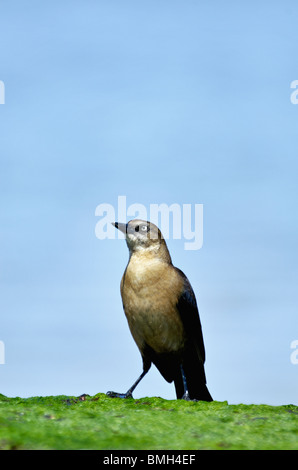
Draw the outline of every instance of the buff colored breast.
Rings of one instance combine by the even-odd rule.
[[[131,332],[141,352],[146,342],[157,353],[177,352],[184,346],[184,329],[178,312],[176,306],[179,294],[183,288],[183,284],[181,279],[173,267],[168,264],[161,261],[157,258],[138,255],[140,256],[132,256],[121,281],[121,292],[124,309]]]

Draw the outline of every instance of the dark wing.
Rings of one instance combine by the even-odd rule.
[[[199,360],[204,364],[205,360],[205,349],[204,344],[201,324],[195,295],[188,279],[180,269],[176,268],[175,269],[183,279],[184,283],[184,288],[182,293],[178,301],[177,307],[184,327],[187,340],[187,343],[189,343],[189,347],[191,347],[195,350]]]
[[[182,362],[189,394],[191,399],[209,401],[213,401],[206,384],[206,379],[204,367],[205,357],[205,350],[201,324],[195,295],[188,279],[180,269],[176,268],[176,270],[183,279],[184,287],[178,300],[177,307],[179,313],[185,330],[186,343],[183,353]],[[184,389],[181,377],[179,376],[174,380],[176,390],[177,398],[181,398],[183,394]]]

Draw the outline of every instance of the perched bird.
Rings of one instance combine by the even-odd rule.
[[[132,392],[148,371],[153,363],[167,382],[174,382],[177,399],[213,401],[207,387],[204,368],[205,356],[205,351],[200,320],[195,296],[189,281],[182,271],[173,266],[165,240],[157,226],[147,221],[139,220],[131,220],[127,224],[115,222],[114,226],[126,235],[126,240],[129,251],[129,260],[121,281],[121,293],[124,310],[131,333],[140,351],[143,362],[143,372],[126,393],[107,392],[107,396],[124,398],[132,397]]]

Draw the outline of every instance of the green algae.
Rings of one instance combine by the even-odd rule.
[[[112,399],[100,393],[94,396],[71,397],[65,396],[58,396],[23,398],[18,397],[10,398],[0,394],[0,449],[6,450],[11,449],[89,449],[188,450],[204,449],[233,450],[265,450],[270,449],[291,450],[298,449],[298,407],[293,405],[277,406],[261,405],[229,404],[225,402],[189,402],[181,400],[167,400],[156,397],[147,397],[139,399]]]

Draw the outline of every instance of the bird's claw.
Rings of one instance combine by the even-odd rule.
[[[182,395],[182,399],[188,401],[192,401],[196,402],[200,400],[195,399],[191,399],[188,392],[185,392],[183,396]]]
[[[111,391],[109,391],[105,394],[109,397],[112,398],[133,398],[132,393],[129,392],[125,393],[119,393]]]
[[[191,399],[188,392],[185,392],[183,396],[182,395],[182,399],[187,401],[191,401]]]

